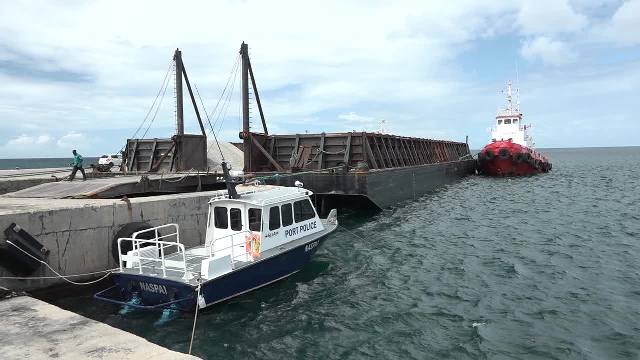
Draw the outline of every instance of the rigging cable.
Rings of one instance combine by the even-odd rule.
[[[231,88],[225,103],[223,103],[223,107],[219,113],[217,114],[219,115],[214,124],[217,124],[219,120],[220,122],[218,128],[218,132],[220,132],[225,120],[227,116],[228,111],[230,107],[232,97],[233,97],[235,86],[236,81],[238,72],[237,71],[234,75],[233,80],[231,84]]]
[[[240,56],[238,55],[230,73],[224,88],[215,106],[209,115],[212,117],[215,115],[222,100],[225,96],[225,94],[230,83],[233,77],[234,79],[239,65]],[[213,124],[209,123],[212,131],[216,131],[214,130],[215,124],[215,120]]]
[[[206,108],[204,104],[201,96],[197,86],[194,82],[194,86],[199,99],[202,106],[208,122],[211,128],[211,132],[214,137],[215,142],[219,150],[221,156],[222,162],[225,162],[224,155],[222,151],[215,132],[211,124]],[[207,154],[209,149],[210,148],[207,148]]]
[[[154,113],[153,117],[149,123],[149,124],[145,130],[144,134],[142,136],[143,140],[146,135],[154,121],[162,104],[164,98],[168,87],[169,81],[166,81],[164,85],[164,89],[162,93],[162,95]],[[165,80],[167,79],[165,76]]]
[[[162,91],[166,86],[165,84],[166,82],[173,64],[173,60],[172,59],[169,63],[168,67],[161,85],[155,98],[151,106],[145,116],[142,122],[131,137],[131,138],[135,138],[138,133],[147,121],[150,114],[154,108],[159,97]],[[122,152],[126,146],[126,145],[121,148],[120,152]]]

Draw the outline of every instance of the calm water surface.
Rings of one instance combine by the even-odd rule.
[[[207,359],[309,359],[411,358],[458,359],[640,359],[640,223],[640,148],[549,150],[555,171],[534,177],[503,179],[471,177],[427,196],[372,215],[342,214],[341,221],[345,229],[330,237],[307,267],[288,279],[199,314],[193,353]],[[143,313],[119,316],[117,307],[99,303],[84,295],[58,300],[57,304],[144,337],[156,343],[181,352],[188,350],[193,315],[186,314],[165,324],[155,324],[159,315]]]

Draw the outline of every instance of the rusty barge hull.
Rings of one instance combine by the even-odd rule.
[[[285,176],[281,174],[261,174],[268,184],[287,186],[294,186],[296,180],[303,182],[305,188],[312,190],[315,194],[318,208],[322,214],[329,212],[331,208],[367,208],[373,206],[380,209],[391,206],[399,202],[416,199],[442,186],[474,173],[475,169],[475,160],[456,161],[416,166],[375,170],[361,173],[353,172],[344,174],[336,173],[302,173]]]
[[[476,164],[466,143],[364,132],[275,135],[248,132],[240,134],[244,141],[240,146],[244,150],[245,162],[245,173],[269,184],[294,186],[296,180],[303,182],[304,186],[314,192],[319,210],[324,213],[332,208],[371,207],[384,208],[405,200],[415,199],[445,184],[450,183],[475,172]]]

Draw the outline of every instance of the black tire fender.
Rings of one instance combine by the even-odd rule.
[[[133,223],[128,223],[123,226],[117,231],[112,240],[112,246],[111,244],[113,258],[117,265],[119,261],[118,239],[123,238],[128,238],[132,237],[133,233],[151,228],[153,227],[147,223],[143,222],[131,222]],[[131,242],[124,241],[121,246],[122,254],[126,254],[128,251],[132,250],[132,246]],[[148,240],[154,238],[154,232],[140,234],[139,238]]]

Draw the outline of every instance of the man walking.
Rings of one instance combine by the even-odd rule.
[[[72,164],[73,165],[73,169],[71,174],[69,178],[69,181],[73,181],[74,178],[77,171],[78,171],[79,169],[83,176],[83,181],[87,180],[86,179],[86,175],[84,170],[82,166],[83,162],[83,159],[81,155],[75,150],[72,151],[72,152],[74,156]]]

